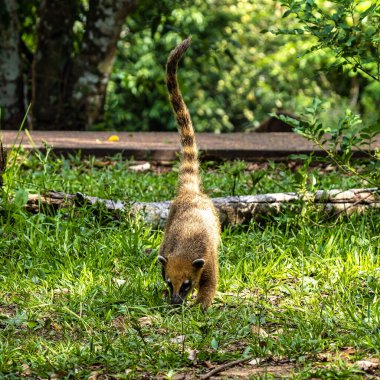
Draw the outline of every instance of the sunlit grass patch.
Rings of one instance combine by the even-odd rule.
[[[114,219],[94,213],[86,207],[60,211],[50,215],[26,213],[23,209],[11,208],[2,203],[0,214],[0,375],[8,379],[27,377],[87,378],[92,372],[120,378],[167,376],[191,370],[196,375],[207,372],[208,366],[243,357],[260,358],[270,363],[288,363],[299,378],[321,377],[348,378],[362,374],[355,364],[359,359],[379,357],[380,288],[380,216],[374,212],[326,222],[317,215],[284,214],[277,218],[245,226],[224,228],[219,258],[220,266],[219,288],[213,305],[205,315],[189,301],[181,311],[174,311],[167,303],[165,287],[155,258],[163,233],[123,214]],[[85,189],[93,195],[106,196],[104,189],[111,183],[110,194],[129,194],[137,200],[168,199],[174,192],[175,174],[129,173],[123,161],[116,159],[109,169],[91,167],[88,161],[66,159],[64,166],[49,158],[44,165],[34,157],[28,165],[17,173],[14,183],[36,191],[42,183],[38,171],[47,169],[43,187],[73,192]],[[207,186],[217,188],[228,194],[230,184],[221,170],[212,167],[207,174]],[[275,169],[261,182],[262,193],[275,189]],[[250,182],[242,175],[235,187],[237,192],[248,192]],[[87,188],[88,170],[94,178]],[[291,190],[290,179],[284,186]],[[330,178],[340,185],[339,178]],[[120,170],[113,171],[120,164]]]

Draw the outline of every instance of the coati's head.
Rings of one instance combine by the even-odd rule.
[[[194,288],[199,284],[201,274],[206,261],[201,258],[192,261],[179,256],[171,256],[167,258],[162,256],[158,256],[158,260],[162,265],[162,275],[164,280],[168,286],[170,291],[171,303],[173,305],[181,305]]]

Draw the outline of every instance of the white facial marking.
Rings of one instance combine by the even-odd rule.
[[[184,283],[186,285],[188,285],[190,282],[190,280],[185,280]]]
[[[171,281],[169,277],[167,280],[167,283],[170,283]]]

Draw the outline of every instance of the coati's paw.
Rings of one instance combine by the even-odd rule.
[[[201,309],[203,313],[206,313],[208,309],[211,305],[212,303],[212,299],[206,298],[199,298],[199,296],[196,300],[195,304],[200,306]]]

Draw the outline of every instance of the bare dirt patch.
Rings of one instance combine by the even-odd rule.
[[[274,363],[260,366],[259,367],[246,365],[241,367],[237,367],[231,368],[221,373],[212,379],[224,379],[228,378],[241,379],[245,379],[249,378],[253,376],[260,376],[271,375],[277,378],[286,378],[292,375],[295,371],[295,367],[293,363]]]
[[[10,318],[14,317],[16,314],[16,307],[15,305],[11,305],[0,303],[0,316]]]

